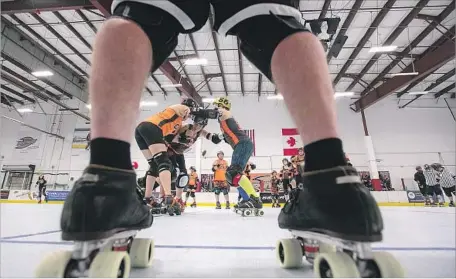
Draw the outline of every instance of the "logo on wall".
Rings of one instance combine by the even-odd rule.
[[[32,138],[34,137],[27,136],[25,137],[23,137],[18,140],[15,149],[24,149],[31,146],[36,143],[38,139]],[[36,146],[32,148],[38,148],[38,146]]]

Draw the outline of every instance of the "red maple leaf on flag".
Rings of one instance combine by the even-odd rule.
[[[296,141],[294,137],[289,137],[288,141],[287,139],[287,143],[288,143],[290,147],[294,147],[296,145]]]

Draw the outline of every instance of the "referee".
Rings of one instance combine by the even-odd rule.
[[[445,168],[443,166],[439,165],[437,170],[437,175],[440,180],[440,185],[441,185],[446,196],[448,197],[450,201],[449,206],[451,207],[455,207],[454,202],[453,195],[456,195],[455,193],[456,183],[456,176]]]
[[[424,174],[428,188],[428,194],[431,198],[432,196],[432,201],[431,205],[436,206],[438,201],[440,206],[444,206],[444,201],[442,195],[442,191],[440,187],[439,180],[440,180],[438,176],[437,177],[437,172],[431,168],[428,164],[424,164]],[[437,200],[433,197],[435,193]]]

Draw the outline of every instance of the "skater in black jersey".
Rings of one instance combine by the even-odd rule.
[[[279,186],[281,182],[281,181],[276,171],[273,171],[271,174],[271,189],[270,187],[272,202],[272,207],[275,208],[279,208],[281,207],[279,203]]]
[[[45,200],[46,204],[48,201],[48,199],[46,191],[46,186],[47,182],[44,177],[44,175],[40,175],[38,179],[36,183],[36,184],[38,187],[38,203],[41,203],[42,201],[42,200],[43,195]]]
[[[293,189],[292,188],[291,182],[293,178],[294,172],[292,163],[287,159],[283,157],[282,164],[283,164],[280,171],[280,178],[282,182],[285,197],[288,199],[289,192]]]
[[[347,166],[341,139],[338,131],[333,87],[326,60],[326,54],[319,39],[305,28],[298,0],[205,0],[201,1],[185,0],[151,1],[137,0],[113,0],[111,9],[104,7],[113,13],[97,32],[93,50],[89,86],[91,109],[91,133],[90,164],[74,185],[65,202],[60,221],[63,239],[71,241],[104,239],[122,230],[149,228],[152,224],[152,216],[149,209],[136,194],[136,175],[132,169],[130,145],[138,114],[139,105],[146,78],[162,66],[167,69],[173,66],[166,60],[177,46],[180,34],[196,32],[205,26],[212,10],[214,30],[221,36],[236,36],[239,40],[240,50],[248,60],[282,92],[284,101],[301,137],[306,155],[303,179],[303,190],[297,190],[281,211],[277,221],[280,228],[314,232],[343,239],[367,242],[381,241],[382,237],[383,223],[379,208],[368,190],[361,183],[356,169]],[[195,91],[187,93],[201,105],[201,98]],[[159,169],[167,168],[169,161],[161,158]]]

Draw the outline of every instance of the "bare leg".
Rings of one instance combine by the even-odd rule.
[[[156,179],[155,177],[151,176],[148,175],[146,178],[146,184],[145,197],[147,198],[152,196],[153,190],[153,186],[155,185]]]
[[[304,145],[320,140],[328,138],[338,138],[334,94],[324,51],[318,39],[312,33],[297,33],[288,37],[279,44],[274,53],[272,59],[272,72],[274,81],[280,92],[282,92],[284,99],[301,135]]]
[[[100,137],[120,140],[126,142],[130,142],[132,133],[137,119],[139,103],[146,78],[151,68],[152,62],[152,47],[150,41],[140,27],[130,21],[118,18],[111,18],[105,22],[103,26],[98,32],[94,46],[93,55],[92,72],[89,85],[90,96],[92,108],[91,113],[91,132],[92,140]]]

